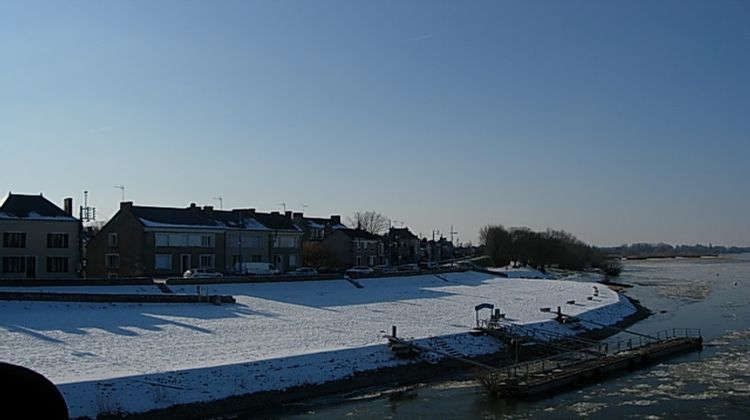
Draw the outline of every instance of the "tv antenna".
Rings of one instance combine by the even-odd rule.
[[[216,197],[213,197],[213,200],[219,200],[220,210],[223,210],[223,198],[220,196]]]
[[[282,206],[284,214],[285,212],[286,214],[286,204],[285,202],[281,202],[281,203],[276,204]]]
[[[125,186],[123,185],[116,185],[118,186],[114,186],[114,188],[122,190],[121,191],[121,201],[125,201]]]

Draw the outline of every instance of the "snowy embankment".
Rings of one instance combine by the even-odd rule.
[[[26,302],[0,302],[0,360],[35,369],[57,384],[68,404],[71,416],[95,416],[100,413],[139,412],[180,404],[211,401],[255,392],[278,390],[345,379],[357,373],[416,362],[395,358],[382,336],[395,324],[401,337],[417,339],[425,347],[470,357],[502,351],[502,345],[492,338],[467,334],[475,324],[475,304],[494,303],[511,321],[569,334],[574,333],[539,308],[563,306],[565,313],[604,324],[613,324],[637,311],[628,300],[602,286],[595,297],[592,284],[568,281],[496,278],[491,275],[469,272],[384,279],[363,279],[361,290],[343,280],[300,282],[210,285],[208,293],[231,294],[238,300],[234,305],[147,304],[105,304]],[[171,286],[178,293],[195,293],[195,286]],[[426,360],[437,363],[442,357],[437,354],[427,354]],[[81,288],[44,288],[48,291]]]

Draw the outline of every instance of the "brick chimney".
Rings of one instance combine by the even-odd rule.
[[[341,216],[339,215],[332,215],[331,214],[330,219],[332,225],[340,224],[341,222]]]
[[[63,208],[66,214],[73,216],[73,198],[69,197],[65,198],[64,199],[64,203],[63,201],[64,206]]]
[[[213,217],[213,206],[210,206],[208,205],[203,207],[203,212],[206,216],[210,218]]]
[[[131,201],[122,201],[124,202],[120,202],[120,210],[125,210],[130,211],[132,210],[133,202]]]
[[[293,212],[289,210],[285,211],[285,217],[289,219],[292,219],[292,214]]]

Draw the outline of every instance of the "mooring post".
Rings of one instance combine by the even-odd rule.
[[[396,338],[397,334],[397,328],[394,324],[392,327],[392,337],[395,338]]]

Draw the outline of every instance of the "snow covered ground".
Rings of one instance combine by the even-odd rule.
[[[276,390],[346,378],[357,372],[414,362],[394,358],[382,337],[396,324],[399,336],[418,339],[427,347],[473,356],[495,352],[502,346],[491,338],[466,334],[475,324],[474,305],[493,302],[512,321],[567,333],[567,327],[551,320],[555,314],[542,312],[538,308],[563,306],[565,313],[609,325],[635,312],[635,308],[624,298],[605,287],[598,287],[598,296],[594,297],[592,283],[555,280],[496,278],[489,274],[469,272],[408,277],[358,280],[365,287],[357,288],[345,280],[213,285],[206,286],[210,293],[234,295],[238,303],[230,305],[158,304],[108,304],[48,302],[0,302],[0,360],[25,366],[40,372],[58,385],[68,404],[71,416],[91,416],[107,412],[140,412],[177,404],[212,400],[264,390]],[[99,288],[47,287],[43,290],[92,292]],[[118,293],[142,293],[143,286],[119,286]],[[196,293],[196,286],[171,286],[176,293]],[[441,356],[427,355],[436,362]]]

